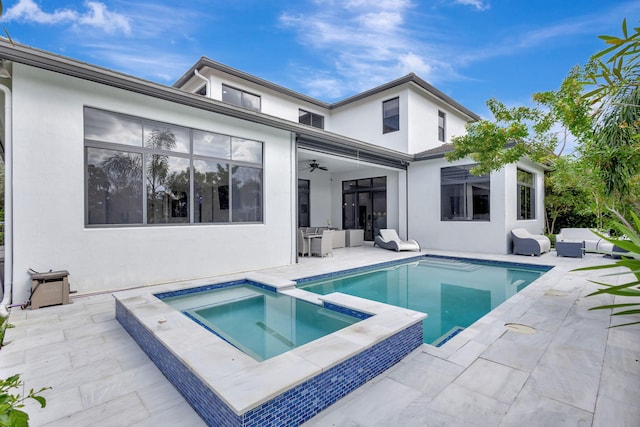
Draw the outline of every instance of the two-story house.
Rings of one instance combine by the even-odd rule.
[[[372,240],[380,228],[396,228],[401,236],[417,239],[424,249],[458,250],[497,253],[510,252],[510,230],[516,226],[540,232],[543,224],[543,168],[525,160],[483,177],[470,175],[471,160],[448,163],[443,157],[453,136],[463,134],[465,124],[480,117],[413,74],[335,103],[326,103],[202,57],[172,88],[36,49],[0,42],[0,57],[9,77],[0,77],[5,174],[5,281],[14,288],[14,303],[28,299],[30,286],[28,271],[69,270],[76,291],[88,293],[297,263],[296,232],[299,226],[328,226],[364,230],[365,240]]]

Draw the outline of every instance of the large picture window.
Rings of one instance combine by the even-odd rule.
[[[441,169],[441,220],[446,221],[490,221],[490,175],[473,176],[470,171],[475,165],[465,165],[463,166],[446,167]]]
[[[517,188],[518,194],[517,198],[518,208],[518,220],[524,220],[535,219],[535,194],[534,175],[531,173],[517,168]]]
[[[251,222],[263,222],[263,142],[203,131],[85,107],[85,150],[86,222],[87,226]]]

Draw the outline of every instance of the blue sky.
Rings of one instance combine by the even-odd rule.
[[[508,105],[529,105],[531,93],[557,88],[572,66],[586,63],[590,55],[605,47],[598,34],[620,35],[622,18],[636,26],[640,17],[640,1],[614,0],[436,0],[428,1],[406,0],[234,0],[146,1],[4,0],[3,24],[16,42],[171,86],[201,55],[327,102],[335,101],[413,72],[483,117],[489,116],[485,101],[494,96]]]

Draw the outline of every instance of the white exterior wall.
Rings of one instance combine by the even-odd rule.
[[[427,97],[424,92],[411,86],[408,95],[409,132],[408,137],[409,144],[408,152],[413,154],[435,148],[445,143],[450,143],[453,136],[465,135],[465,127],[467,120],[458,112],[433,98]],[[443,142],[438,140],[438,114],[439,110],[445,112],[445,141]]]
[[[300,170],[297,178],[310,180],[310,227],[326,227],[330,224],[335,227],[337,223],[332,220],[332,196],[331,173],[326,171],[318,170],[311,172],[307,170]]]
[[[81,293],[143,285],[173,280],[195,278],[287,264],[295,261],[293,227],[295,215],[294,149],[290,133],[222,116],[14,63],[13,84],[13,156],[14,179],[13,188],[14,246],[13,250],[14,302],[26,301],[30,285],[28,269],[43,271],[67,269],[70,273],[71,288]],[[94,228],[85,228],[83,109],[85,105],[179,125],[264,141],[264,224],[234,224]]]
[[[326,130],[375,145],[402,152],[408,152],[408,145],[409,125],[407,109],[408,105],[408,90],[404,88],[395,88],[395,89],[382,92],[371,96],[363,100],[350,103],[342,107],[332,110],[332,114],[330,126],[325,126]],[[383,101],[390,100],[399,96],[400,122],[400,131],[383,134]]]
[[[299,109],[301,109],[318,114],[324,117],[325,129],[329,129],[330,125],[330,115],[328,110],[317,105],[302,101],[301,99],[291,97],[245,80],[220,72],[216,72],[211,69],[206,68],[200,72],[205,77],[209,79],[210,87],[210,97],[222,102],[222,84],[228,85],[237,89],[241,89],[261,97],[261,112],[267,114],[295,122],[299,122]],[[182,88],[186,91],[194,91],[203,85],[204,81],[198,77],[194,77],[186,84]]]
[[[417,240],[421,245],[423,249],[433,249],[457,251],[469,251],[485,253],[508,253],[505,226],[507,211],[505,200],[510,200],[516,196],[514,192],[505,194],[505,178],[506,174],[504,169],[491,174],[490,191],[490,221],[441,221],[441,213],[440,196],[441,188],[440,169],[444,167],[468,164],[473,162],[463,160],[449,163],[443,158],[411,163],[408,172],[409,182],[408,187],[409,209],[409,237]]]

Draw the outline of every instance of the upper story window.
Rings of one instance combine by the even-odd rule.
[[[383,133],[388,133],[400,130],[399,123],[399,98],[394,98],[383,102]]]
[[[490,175],[484,175],[478,176],[472,175],[470,171],[475,165],[466,165],[462,166],[447,167],[441,169],[441,221],[490,221]]]
[[[256,141],[188,128],[90,108],[84,108],[85,138],[85,223],[89,226],[122,225],[263,222],[263,142]]]
[[[228,103],[244,107],[253,110],[257,111],[261,111],[261,100],[260,96],[251,93],[222,84],[222,101]]]
[[[299,109],[299,123],[309,125],[320,129],[324,129],[324,116],[314,113],[305,110]]]
[[[442,142],[445,142],[445,138],[446,124],[446,114],[442,111],[438,111],[438,140]]]
[[[518,220],[526,220],[535,219],[535,184],[534,175],[531,173],[517,168],[517,186]]]
[[[194,93],[198,95],[207,96],[207,83],[200,88],[194,92]]]

